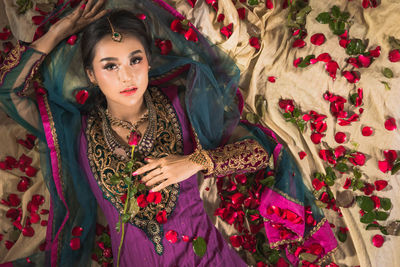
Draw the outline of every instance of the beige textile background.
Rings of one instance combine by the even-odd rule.
[[[202,32],[234,58],[242,72],[240,86],[245,98],[247,110],[254,110],[255,96],[261,94],[267,100],[267,110],[261,122],[273,130],[289,148],[298,162],[304,175],[304,182],[311,188],[312,173],[324,170],[324,164],[317,154],[322,145],[315,145],[311,142],[309,129],[301,135],[294,126],[284,121],[278,105],[279,98],[287,98],[294,99],[304,112],[314,110],[327,116],[328,128],[324,139],[332,148],[338,145],[334,139],[334,134],[338,131],[346,132],[350,140],[344,146],[351,148],[351,141],[359,144],[358,150],[367,155],[367,162],[361,169],[366,180],[371,183],[379,179],[386,179],[390,184],[384,191],[377,192],[377,196],[391,198],[393,206],[388,222],[400,218],[400,199],[397,194],[400,190],[399,175],[393,177],[378,170],[378,160],[383,160],[383,150],[389,149],[400,150],[400,129],[390,132],[383,127],[387,117],[394,117],[400,127],[400,63],[391,63],[388,59],[389,45],[387,40],[389,35],[400,39],[400,30],[397,23],[400,19],[400,0],[382,0],[381,5],[376,8],[362,9],[361,0],[333,0],[329,1],[309,0],[312,10],[307,17],[306,27],[308,32],[307,45],[300,49],[291,47],[293,39],[285,24],[288,11],[281,8],[281,0],[273,0],[274,8],[268,11],[263,1],[256,7],[250,9],[246,3],[218,0],[219,12],[225,14],[225,20],[221,23],[217,22],[217,13],[203,0],[198,0],[193,10],[185,0],[168,1],[181,12]],[[331,33],[327,25],[320,24],[314,20],[318,14],[329,10],[334,4],[350,12],[353,23],[349,34],[351,38],[368,39],[370,49],[380,45],[382,49],[381,56],[373,62],[369,68],[359,70],[362,78],[355,86],[347,82],[338,72],[336,81],[332,81],[324,69],[324,64],[318,63],[304,69],[294,68],[292,62],[296,58],[310,54],[318,55],[327,51],[337,63],[344,69],[347,56],[343,48],[338,45],[338,38]],[[400,246],[400,238],[396,236],[385,236],[385,242],[381,248],[375,248],[371,241],[372,236],[381,232],[375,230],[366,231],[365,226],[359,222],[359,208],[355,205],[347,209],[342,209],[343,218],[338,218],[337,214],[326,210],[328,220],[336,225],[335,232],[339,226],[349,227],[349,236],[344,244],[340,243],[334,261],[341,266],[400,266],[400,255],[397,251]],[[358,122],[354,122],[351,126],[339,126],[329,111],[329,103],[321,96],[328,90],[346,98],[359,87],[364,89],[364,112]],[[23,16],[15,16],[15,0],[5,0],[0,2],[0,26],[8,24],[17,38],[27,41],[31,40],[34,30],[29,18],[36,13],[32,11]],[[8,147],[16,142],[13,133],[0,138],[0,162],[10,153]],[[249,45],[250,34],[259,29],[261,48],[258,52]],[[310,44],[310,36],[315,33],[324,33],[328,40],[319,47]],[[219,31],[221,27],[233,23],[233,34],[228,40]],[[393,70],[395,78],[389,80],[383,77],[380,70],[386,66]],[[374,128],[374,135],[370,137],[361,136],[361,127],[366,125]],[[0,170],[0,188],[7,191],[6,182],[9,178]],[[246,20],[239,20],[236,8],[246,7]],[[336,192],[344,183],[346,176],[341,176],[332,191]],[[0,244],[0,263],[5,259],[3,240]],[[18,257],[28,256],[32,251],[19,249]],[[298,158],[297,153],[304,150],[308,155],[303,161]],[[392,90],[386,91],[380,81],[388,81]],[[277,76],[276,84],[267,81],[267,76]],[[213,190],[201,190],[202,195],[212,196]],[[207,181],[200,188],[206,188],[212,181]],[[0,210],[2,217],[4,210],[2,206]],[[4,130],[4,121],[0,125]]]

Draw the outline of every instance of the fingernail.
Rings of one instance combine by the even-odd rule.
[[[85,9],[86,5],[87,4],[82,4],[80,8],[83,9]]]
[[[144,158],[145,161],[147,161],[151,158]]]
[[[153,193],[153,190],[149,190],[149,193]]]
[[[135,172],[132,173],[132,176],[135,176],[139,174],[135,171]]]

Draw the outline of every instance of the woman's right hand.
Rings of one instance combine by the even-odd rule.
[[[107,0],[88,0],[86,4],[84,4],[85,1],[72,12],[58,21],[53,25],[52,25],[47,33],[37,40],[31,44],[31,47],[46,54],[50,53],[53,48],[61,41],[69,36],[74,34],[78,32],[86,26],[106,14],[108,10],[101,10]]]

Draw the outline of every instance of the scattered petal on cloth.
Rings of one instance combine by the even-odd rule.
[[[165,237],[170,243],[176,243],[178,240],[178,236],[177,232],[173,230],[170,230],[166,232]]]
[[[383,245],[384,241],[384,239],[382,235],[378,234],[377,233],[374,237],[373,235],[372,242],[374,246],[379,248],[380,247]]]
[[[318,46],[322,45],[325,41],[325,37],[324,34],[320,33],[318,33],[313,35],[312,35],[310,39],[311,43],[317,46]]]
[[[393,130],[397,129],[397,127],[396,122],[394,118],[391,117],[389,118],[385,121],[384,125],[386,129],[386,130],[391,131],[395,131]]]

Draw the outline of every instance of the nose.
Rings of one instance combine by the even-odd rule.
[[[127,83],[133,80],[133,73],[131,69],[130,68],[123,65],[121,65],[118,72],[120,81],[124,83]]]

